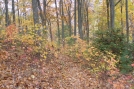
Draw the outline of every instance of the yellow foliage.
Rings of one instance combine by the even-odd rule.
[[[29,44],[33,45],[34,43],[33,35],[24,35],[21,37],[21,41]]]
[[[92,71],[95,72],[101,71],[103,70],[107,70],[111,69],[116,68],[115,65],[117,62],[116,60],[115,62],[115,55],[110,52],[102,52],[98,49],[91,45],[89,45],[84,41],[79,38],[75,37],[77,38],[77,40],[74,45],[70,46],[67,45],[64,49],[64,51],[66,51],[65,53],[72,57],[72,58],[76,58],[81,60],[81,58],[83,58],[82,60],[84,59],[89,62],[87,63],[92,69],[93,67]]]

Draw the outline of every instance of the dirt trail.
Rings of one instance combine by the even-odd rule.
[[[38,59],[30,59],[14,60],[10,60],[4,61],[0,63],[0,89],[129,89],[130,87],[130,85],[126,86],[120,86],[119,88],[107,82],[107,83],[102,82],[102,81],[97,79],[97,77],[93,74],[90,73],[89,70],[84,69],[81,67],[81,63],[74,62],[73,60],[68,57],[61,55],[57,58],[53,57],[51,57],[52,60],[48,63],[46,63],[46,60],[39,61]]]

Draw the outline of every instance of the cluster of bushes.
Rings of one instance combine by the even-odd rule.
[[[15,25],[11,25],[9,26],[5,29],[1,30],[0,37],[1,44],[0,42],[1,49],[2,48],[6,50],[7,49],[12,49],[14,48],[19,51],[19,52],[18,51],[18,54],[21,53],[20,56],[25,53],[28,52],[28,55],[31,55],[31,57],[35,58],[35,57],[39,59],[43,59],[46,58],[47,51],[46,47],[47,43],[46,39],[39,35],[34,32],[33,29],[29,29],[28,31],[24,33],[20,33],[18,29]]]
[[[133,67],[131,66],[133,58],[133,55],[132,54],[134,50],[134,45],[131,43],[127,43],[126,38],[126,37],[122,32],[120,29],[112,29],[114,30],[109,29],[107,30],[102,31],[100,30],[96,31],[96,37],[93,43],[93,46],[94,44],[96,48],[97,48],[103,52],[107,51],[111,51],[112,53],[116,55],[116,60],[119,62],[116,64],[117,68],[119,68],[122,73],[127,73],[133,70]]]
[[[78,37],[71,36],[73,37],[67,37],[66,39],[66,43],[67,45],[65,47],[66,50],[65,50],[66,55],[70,56],[70,57],[75,59],[76,61],[80,61],[84,62],[84,63],[83,67],[86,68],[87,68],[92,72],[97,74],[99,73],[103,73],[110,70],[115,70],[116,68],[116,63],[119,62],[115,60],[116,55],[109,51],[106,51],[102,52],[101,50],[90,44],[86,44],[88,43],[85,41],[84,41]]]
[[[122,32],[120,29],[115,29],[113,30],[109,29],[107,30],[100,30],[96,31],[94,40],[92,40],[91,44],[87,44],[86,42],[82,40],[78,37],[74,37],[74,36],[66,38],[67,47],[67,51],[66,53],[70,56],[76,59],[82,58],[83,59],[88,60],[88,62],[90,66],[93,69],[98,70],[102,70],[106,69],[115,68],[115,67],[119,69],[122,73],[127,73],[133,70],[133,67],[131,66],[133,58],[134,46],[132,43],[127,43],[126,41],[126,37]],[[110,66],[111,64],[115,66],[112,67]],[[104,62],[105,63],[105,67],[104,68],[104,64],[103,66]]]

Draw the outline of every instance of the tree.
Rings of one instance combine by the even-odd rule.
[[[5,16],[5,22],[6,24],[4,25],[8,26],[10,23],[8,11],[8,0],[4,0],[5,2],[5,7],[6,11]]]
[[[19,1],[17,0],[17,9],[18,21],[19,27],[20,25],[20,16],[19,13],[20,15],[19,8]]]
[[[38,7],[40,11],[40,15],[42,23],[42,27],[43,26],[45,25],[44,21],[44,17],[42,11],[41,5],[40,4],[40,0],[37,0],[38,4]]]
[[[114,0],[111,0],[109,1],[110,5],[110,28],[113,29],[114,29],[115,21],[115,13],[114,6],[115,8]]]
[[[87,37],[87,41],[89,44],[89,11],[88,13],[89,5],[89,1],[86,1],[86,6],[85,4],[86,8],[86,25]]]
[[[71,17],[71,7],[72,1],[70,0],[69,4],[66,6],[67,10],[68,17],[68,21],[69,31],[69,36],[73,35],[72,34],[72,30],[71,21],[72,20]]]
[[[128,0],[126,0],[126,6],[125,4],[126,10],[126,28],[127,40],[127,44],[129,41],[129,27],[128,14]]]
[[[78,0],[77,3],[78,1],[78,26],[80,38],[83,39],[82,24],[82,18],[83,20],[82,15],[82,0]]]
[[[109,22],[109,0],[106,0],[106,4],[107,12],[107,23],[108,29],[110,25]]]
[[[122,32],[123,34],[123,15],[122,17],[123,11],[123,1],[121,0],[121,10],[120,8],[121,16],[121,22]]]
[[[32,4],[33,14],[34,24],[35,24],[39,23],[39,19],[38,10],[38,4],[37,0],[32,0]]]
[[[43,6],[44,18],[44,24],[46,27],[46,19],[47,21],[46,14],[46,6],[47,8],[46,0],[43,0]]]
[[[13,19],[13,23],[15,23],[15,9],[14,4],[14,0],[12,0],[12,9]]]
[[[60,0],[61,8],[61,13],[62,25],[62,41],[64,47],[64,15],[63,2],[65,1],[61,0]]]
[[[76,36],[76,5],[77,1],[75,0],[74,3],[74,36]]]
[[[56,21],[58,33],[58,41],[60,44],[60,33],[59,22],[59,18],[57,5],[57,0],[55,0],[55,4],[56,16]]]

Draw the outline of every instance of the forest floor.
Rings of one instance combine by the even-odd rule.
[[[26,53],[20,54],[24,56],[20,58],[21,57],[17,55],[18,52],[13,49],[9,49],[7,48],[5,53],[2,53],[2,51],[1,50],[0,56],[5,55],[9,55],[3,61],[1,58],[0,65],[0,89],[134,89],[134,74],[132,73],[124,75],[118,72],[116,72],[109,76],[101,73],[99,74],[92,73],[88,68],[82,66],[86,66],[84,62],[81,60],[75,60],[67,56],[63,55],[60,52],[56,58],[54,55],[48,55],[48,59],[44,60],[40,60],[36,58],[32,58],[31,56]],[[8,54],[5,54],[7,53],[8,51]]]

